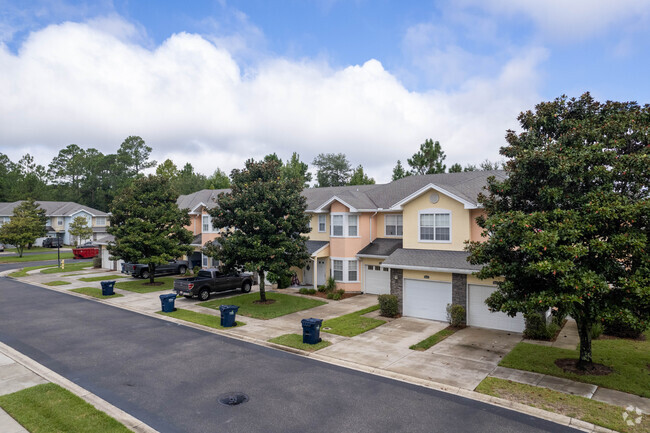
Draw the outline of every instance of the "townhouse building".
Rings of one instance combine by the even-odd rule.
[[[69,227],[75,218],[80,216],[85,218],[89,227],[91,227],[93,232],[91,238],[86,240],[95,241],[105,236],[109,222],[109,214],[105,212],[72,202],[44,201],[36,201],[35,203],[40,207],[45,210],[48,220],[46,224],[46,237],[55,237],[58,235],[62,239],[64,244],[68,245],[72,244],[74,240],[69,233]],[[22,201],[0,203],[0,225],[11,220],[14,208],[18,206]],[[36,245],[39,245],[43,238],[37,239]]]
[[[315,287],[324,284],[329,276],[335,278],[338,287],[347,291],[377,294],[393,294],[398,298],[400,311],[404,316],[447,321],[446,308],[448,304],[459,304],[466,308],[467,325],[520,332],[525,328],[523,316],[510,317],[501,312],[490,312],[484,301],[495,289],[494,281],[480,280],[472,274],[481,268],[468,263],[464,242],[470,240],[481,241],[481,230],[474,220],[484,212],[478,201],[478,195],[484,190],[489,176],[504,178],[504,171],[476,171],[472,172],[411,176],[386,184],[304,189],[303,194],[307,201],[307,213],[311,216],[307,245],[311,259],[303,269],[293,269],[302,284]],[[206,267],[216,265],[200,251],[207,241],[218,242],[219,230],[213,228],[208,210],[215,206],[218,194],[229,190],[203,190],[177,199],[179,207],[190,209],[191,223],[187,228],[193,232],[195,251],[189,259],[195,265]]]

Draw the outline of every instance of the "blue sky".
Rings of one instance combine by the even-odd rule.
[[[181,1],[0,1],[0,93],[9,101],[0,108],[0,151],[16,160],[27,151],[46,165],[56,150],[72,142],[111,153],[128,134],[141,135],[153,147],[156,160],[172,159],[179,165],[189,161],[206,174],[218,166],[226,171],[241,165],[245,159],[276,151],[284,159],[296,150],[307,163],[319,152],[345,152],[353,165],[361,164],[379,181],[387,181],[397,158],[404,162],[427,137],[440,140],[449,162],[475,163],[487,158],[496,160],[506,129],[517,127],[516,115],[543,100],[590,91],[598,99],[650,101],[650,81],[646,78],[650,63],[650,0],[589,0],[530,2],[511,0],[402,1],[375,0]]]

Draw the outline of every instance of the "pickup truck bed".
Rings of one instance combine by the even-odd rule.
[[[248,273],[239,273],[223,274],[217,269],[200,270],[196,277],[180,279],[174,281],[174,290],[177,294],[182,295],[188,298],[196,296],[202,301],[208,300],[211,293],[241,289],[242,292],[246,293],[250,292],[253,284],[252,275]]]

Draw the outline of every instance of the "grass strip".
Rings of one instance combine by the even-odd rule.
[[[83,288],[70,289],[70,291],[90,296],[101,299],[108,299],[122,297],[124,295],[115,293],[113,295],[107,296],[102,295],[102,290],[98,288],[90,287],[81,287]]]
[[[249,293],[222,299],[218,299],[204,302],[198,305],[210,308],[218,309],[221,304],[235,305],[239,306],[238,314],[245,316],[261,319],[270,319],[274,318],[326,304],[325,302],[315,299],[277,293],[266,293],[266,299],[276,301],[269,304],[256,304],[260,297],[259,293]]]
[[[56,286],[67,285],[71,284],[70,282],[57,280],[58,281],[52,281],[44,283],[44,285],[51,286]]]
[[[18,271],[9,274],[9,276],[15,278],[24,277],[28,275],[28,272],[39,269],[47,268],[51,268],[53,265],[43,265],[41,266],[35,266],[27,267],[23,268]]]
[[[316,344],[312,345],[303,343],[303,336],[298,334],[286,334],[267,340],[270,342],[290,347],[307,351],[312,352],[316,351],[323,348],[331,345],[331,342],[323,340]]]
[[[137,293],[148,293],[162,291],[171,291],[173,288],[173,283],[176,278],[168,277],[155,277],[155,284],[160,283],[163,284],[150,286],[149,284],[149,280],[137,279],[129,281],[120,282],[115,285],[116,288]]]
[[[51,260],[56,260],[58,256],[55,252],[50,254],[42,254],[26,255],[22,257],[0,257],[0,264],[15,263]],[[71,259],[74,257],[72,253],[67,252],[65,253],[61,253],[60,256],[61,259]]]
[[[321,330],[328,333],[351,337],[361,334],[377,327],[387,322],[386,321],[373,318],[365,317],[363,315],[379,309],[379,305],[375,305],[362,310],[324,321]]]
[[[43,274],[48,274],[69,272],[73,272],[83,270],[88,268],[92,268],[92,262],[75,262],[71,263],[65,263],[63,268],[59,268],[58,266],[50,267],[39,272]]]
[[[156,313],[159,314],[194,323],[217,329],[232,329],[233,327],[228,328],[220,326],[220,317],[196,312],[189,310],[177,308],[174,312],[168,313],[160,311]],[[245,322],[236,321],[237,327],[244,326]]]
[[[111,281],[117,279],[128,278],[130,277],[124,276],[120,276],[111,275],[107,276],[103,276],[91,277],[80,278],[77,280],[87,282],[106,281]]]
[[[0,406],[30,432],[47,433],[71,432],[104,433],[130,433],[130,430],[111,417],[97,409],[77,396],[57,385],[50,383],[34,386],[8,395],[0,396]]]
[[[507,355],[503,358],[499,365],[511,368],[536,372],[596,385],[625,392],[632,393],[646,398],[650,397],[650,375],[647,368],[650,363],[650,330],[645,333],[646,341],[622,339],[601,339],[592,341],[593,362],[603,364],[610,367],[614,370],[611,374],[602,376],[590,375],[582,375],[566,372],[554,364],[557,359],[568,358],[578,359],[579,355],[578,350],[561,349],[526,343],[520,343]]]
[[[442,341],[451,335],[452,335],[458,330],[453,328],[448,327],[438,332],[423,340],[416,344],[410,346],[409,349],[414,350],[420,351],[424,351],[428,349],[438,343]]]
[[[476,389],[477,392],[513,401],[585,421],[603,427],[621,432],[650,432],[650,417],[642,416],[639,424],[634,423],[638,415],[633,412],[628,413],[628,417],[634,424],[633,426],[629,426],[623,416],[625,408],[596,401],[579,396],[571,395],[548,389],[509,381],[496,378],[488,377],[481,382]]]

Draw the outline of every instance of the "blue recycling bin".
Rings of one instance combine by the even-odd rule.
[[[302,319],[301,322],[303,329],[303,343],[308,344],[316,344],[321,342],[320,334],[320,330],[322,323],[322,319],[309,318],[307,319]]]
[[[162,312],[169,313],[175,311],[175,300],[177,295],[174,293],[170,294],[163,294],[159,296],[161,301]]]
[[[220,323],[222,327],[231,327],[236,326],[236,314],[240,306],[232,305],[220,305],[219,309],[221,313],[221,321]]]
[[[116,282],[117,281],[101,281],[101,285],[102,293],[103,296],[109,296],[114,295],[114,286]]]

